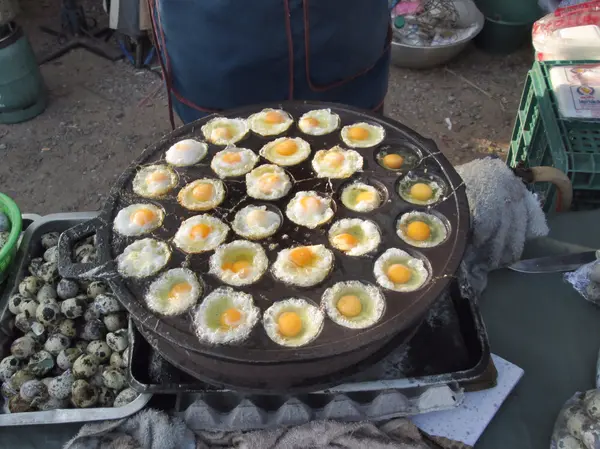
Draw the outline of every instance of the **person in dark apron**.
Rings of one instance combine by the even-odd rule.
[[[187,123],[212,113],[240,106],[289,100],[315,100],[341,103],[381,112],[387,90],[391,41],[390,18],[387,0],[263,0],[259,1],[221,0],[148,0],[153,20],[155,36],[173,107],[183,122]]]

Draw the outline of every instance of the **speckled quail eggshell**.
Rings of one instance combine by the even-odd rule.
[[[254,167],[258,161],[258,155],[251,150],[246,148],[228,147],[227,148],[215,154],[210,165],[212,170],[221,178],[236,177],[244,175],[254,168]],[[229,153],[237,153],[240,158],[240,162],[229,163],[225,161],[225,159]]]
[[[296,298],[291,298],[276,302],[267,309],[263,316],[263,325],[266,332],[270,339],[276,343],[283,346],[294,347],[304,346],[317,338],[323,328],[324,316],[323,312],[313,305],[302,299]],[[302,329],[299,335],[292,337],[285,337],[279,332],[277,321],[279,316],[286,312],[294,312],[300,316],[302,323]]]
[[[106,387],[102,386],[98,388],[98,401],[97,403],[99,407],[112,407],[116,396],[114,391]]]
[[[256,168],[246,175],[246,186],[248,195],[252,198],[266,200],[274,200],[282,198],[288,194],[292,186],[292,183],[287,173],[279,166],[271,164],[265,164]],[[276,175],[278,179],[277,183],[271,190],[261,189],[261,177],[271,175]]]
[[[39,303],[50,302],[55,301],[57,297],[57,293],[55,287],[49,284],[46,284],[41,287],[36,296],[36,298]]]
[[[343,142],[348,146],[354,148],[367,148],[375,146],[381,143],[385,137],[385,129],[379,125],[362,122],[361,123],[357,123],[343,127],[340,134]],[[362,140],[358,140],[351,138],[349,134],[351,128],[355,128],[357,127],[366,130],[369,134],[367,138]]]
[[[299,138],[294,138],[282,137],[268,143],[263,146],[260,151],[260,155],[270,162],[279,166],[294,166],[304,161],[310,156],[311,150],[310,144],[303,139]],[[287,155],[282,155],[277,152],[277,147],[285,141],[293,141],[296,145],[296,150],[293,154]]]
[[[217,117],[210,120],[202,126],[201,130],[206,140],[216,145],[231,145],[236,143],[243,139],[247,135],[249,130],[246,120],[239,118],[231,118]],[[223,137],[218,131],[219,128],[227,128],[232,136],[230,137]]]
[[[98,370],[98,366],[99,366],[97,358],[94,356],[89,354],[85,354],[77,358],[73,364],[72,371],[74,378],[89,378],[93,376]]]
[[[151,165],[140,169],[135,176],[132,182],[134,193],[145,198],[159,198],[165,195],[177,185],[178,179],[176,172],[169,167],[162,165]],[[162,178],[157,181],[152,181],[151,176],[155,173],[162,173]]]
[[[31,297],[35,297],[40,288],[44,285],[44,281],[38,277],[32,276],[26,276],[19,284],[18,290],[21,295]]]
[[[94,356],[100,363],[105,363],[109,360],[112,353],[111,347],[104,341],[100,340],[96,340],[90,342],[86,349],[87,353]],[[107,337],[108,339],[108,335],[112,335],[108,333]]]
[[[44,349],[54,356],[56,356],[63,350],[70,346],[70,339],[62,334],[56,333],[49,336],[44,345]]]
[[[82,244],[75,247],[74,252],[76,261],[80,263],[89,263],[97,261],[97,249],[91,244]]]
[[[329,109],[322,109],[318,110],[312,110],[302,115],[298,122],[299,129],[305,134],[317,136],[329,134],[338,128],[340,123],[340,117]],[[318,120],[318,125],[314,126],[310,124],[308,120],[310,118]]]
[[[71,319],[62,319],[56,328],[58,332],[70,338],[73,338],[77,336],[77,330],[75,321]]]
[[[13,356],[19,359],[26,359],[35,353],[36,343],[32,338],[25,336],[15,339],[12,343],[10,349]]]
[[[126,384],[126,379],[124,375],[120,369],[109,367],[103,371],[102,375],[105,388],[106,387],[115,390],[121,390]]]
[[[13,294],[9,299],[8,303],[9,311],[15,315],[21,313],[20,306],[23,300],[25,300],[29,296],[18,293],[19,294]]]
[[[326,150],[320,150],[316,152],[312,162],[312,166],[318,177],[324,178],[341,179],[351,177],[355,172],[363,170],[363,158],[357,151],[344,149],[338,146]],[[343,158],[337,166],[330,163],[329,159],[334,155],[338,155]]]
[[[228,285],[237,286],[241,286],[253,284],[259,280],[267,270],[268,266],[268,259],[261,245],[243,240],[237,240],[218,247],[210,258],[209,263],[209,272]],[[233,260],[236,256],[240,256],[247,260],[249,259],[250,265],[242,276],[241,272],[236,273],[231,270],[221,268],[229,260]]]
[[[58,277],[58,268],[56,263],[52,262],[45,262],[40,266],[39,273],[40,278],[47,283],[51,283],[55,282]]]
[[[374,265],[374,274],[377,280],[378,284],[385,288],[396,291],[403,292],[407,292],[414,291],[420,288],[428,281],[429,273],[423,261],[413,257],[401,249],[395,248],[390,248],[383,253],[376,261]],[[392,282],[387,275],[387,268],[391,265],[396,263],[404,265],[410,269],[412,273],[411,279],[406,284],[397,284]]]
[[[433,247],[438,245],[445,241],[448,232],[442,220],[435,215],[416,211],[412,211],[402,215],[397,225],[397,235],[408,244],[416,247],[425,248]],[[428,225],[430,232],[429,238],[425,240],[416,240],[410,237],[407,233],[407,228],[410,223],[416,221],[421,221]]]
[[[34,321],[35,320],[23,313],[20,313],[16,315],[15,320],[15,327],[19,330],[24,333],[28,333],[31,329],[31,326]]]
[[[198,141],[194,139],[184,139],[174,144],[166,151],[165,156],[166,162],[174,166],[180,166],[180,167],[193,165],[198,163],[207,155],[208,147],[206,143]]]
[[[80,348],[72,347],[73,348],[68,348],[61,351],[56,358],[56,362],[58,367],[63,370],[67,370],[72,368],[73,364],[83,353]]]
[[[108,333],[106,337],[106,342],[113,351],[120,352],[129,346],[128,334],[127,330],[122,329],[117,331],[113,333]]]
[[[127,367],[127,363],[128,363],[127,359],[117,352],[113,352],[110,357],[109,364],[111,366],[117,368],[123,368]]]
[[[32,355],[28,362],[27,369],[30,373],[38,377],[43,377],[53,369],[55,365],[54,357],[48,352],[44,350],[41,350]]]
[[[165,266],[169,260],[171,255],[171,250],[167,243],[151,238],[145,238],[134,242],[126,247],[123,252],[116,259],[119,273],[125,277],[141,278],[153,275]]]
[[[24,413],[32,410],[31,405],[29,402],[23,399],[18,395],[17,395],[10,398],[8,402],[8,410],[12,413]]]
[[[91,306],[97,309],[101,315],[105,315],[111,313],[115,313],[123,310],[123,308],[115,296],[111,294],[101,294],[96,297]]]
[[[119,407],[124,406],[130,403],[140,395],[136,391],[130,388],[126,388],[119,393],[115,399],[114,403],[114,407]]]
[[[334,223],[329,230],[328,237],[332,246],[342,251],[349,256],[359,256],[367,254],[375,250],[379,245],[381,241],[381,236],[378,228],[376,224],[368,220],[356,219],[343,219]],[[349,234],[356,238],[357,242],[356,246],[346,251],[336,245],[335,238],[341,234]]]
[[[9,380],[2,382],[2,384],[0,387],[0,391],[3,398],[9,399],[16,395],[19,393],[18,389],[15,389],[10,380]]]
[[[229,227],[222,221],[215,217],[206,214],[194,216],[183,221],[176,233],[173,241],[175,245],[183,251],[191,254],[204,252],[213,250],[224,242],[229,231]],[[193,239],[190,234],[195,225],[205,224],[210,228],[210,232],[205,238]]]
[[[102,319],[105,325],[108,332],[113,332],[120,329],[126,328],[128,324],[127,317],[125,313],[112,313],[107,315]]]
[[[47,400],[38,404],[37,407],[39,411],[48,411],[68,408],[69,404],[68,399],[60,399],[49,397]]]
[[[60,299],[65,300],[69,298],[74,297],[79,293],[79,286],[78,282],[73,280],[67,279],[61,279],[58,283],[56,289],[57,294]]]
[[[23,384],[28,381],[35,379],[35,375],[26,368],[17,371],[9,380],[12,388],[18,392]]]
[[[98,398],[98,390],[95,386],[89,385],[85,380],[77,379],[73,384],[71,390],[71,401],[74,406],[78,408],[87,408],[92,407],[97,404]]]
[[[75,298],[68,298],[60,304],[61,313],[66,317],[70,319],[74,319],[82,316],[87,308],[87,301]]]
[[[95,319],[86,322],[83,326],[82,330],[78,336],[83,340],[91,341],[103,339],[106,335],[106,328],[103,322],[99,319]]]
[[[32,258],[28,267],[28,270],[31,275],[39,277],[39,274],[41,266],[43,265],[45,261],[42,257],[37,257],[39,258]]]
[[[275,277],[281,281],[291,285],[302,287],[308,287],[316,285],[325,279],[331,271],[333,264],[333,253],[323,245],[308,246],[314,256],[313,261],[309,266],[299,267],[290,260],[290,254],[295,248],[284,249],[278,253],[277,258],[272,267],[272,272]]]
[[[385,310],[385,299],[381,292],[377,287],[357,281],[346,281],[335,284],[324,292],[322,298],[322,306],[332,321],[342,326],[355,329],[363,329],[369,327],[378,322]],[[347,295],[352,295],[359,298],[362,308],[361,312],[356,317],[349,317],[342,315],[337,308],[337,304],[340,298]]]
[[[286,215],[290,220],[296,224],[313,229],[329,221],[334,216],[334,212],[331,206],[331,199],[323,197],[314,191],[302,191],[297,193],[288,204],[286,208]],[[307,210],[302,205],[303,198],[314,198],[318,200],[319,206],[313,210]]]
[[[196,304],[203,291],[203,287],[195,273],[189,269],[185,268],[175,268],[162,273],[150,286],[144,298],[146,303],[151,310],[160,314],[168,316],[180,315],[188,310]],[[189,287],[189,291],[176,294],[176,297],[171,297],[171,290],[175,285],[184,284]],[[113,334],[109,334],[113,338]]]
[[[92,299],[94,299],[100,294],[107,292],[108,290],[107,286],[102,282],[100,281],[93,281],[88,285],[87,290],[87,296]]]
[[[272,235],[277,231],[281,224],[281,217],[276,213],[270,210],[265,206],[256,206],[250,205],[243,208],[236,213],[232,226],[235,233],[251,240],[258,240],[266,238]],[[253,217],[259,213],[260,221],[249,219],[249,217]]]
[[[138,236],[149,233],[162,225],[164,217],[164,211],[160,208],[152,204],[146,203],[136,203],[119,210],[113,221],[113,229],[119,234],[125,236]],[[138,218],[141,213],[145,214],[142,224]]]
[[[85,353],[89,342],[84,340],[78,340],[74,343],[73,347],[77,348],[78,349],[83,353]]]
[[[60,308],[58,304],[54,303],[48,303],[44,304],[40,304],[36,311],[36,317],[37,321],[44,325],[50,325],[57,322],[60,316]]]
[[[0,363],[0,380],[5,381],[9,379],[13,374],[19,370],[21,366],[21,362],[19,358],[12,356],[5,357]]]
[[[29,336],[39,343],[43,343],[47,337],[47,330],[45,326],[38,322],[32,322],[30,326],[30,331],[25,335]],[[59,332],[65,335],[59,328]]]
[[[22,301],[20,305],[20,312],[24,314],[29,318],[33,318],[36,316],[37,308],[39,307],[39,303],[36,300],[27,298]]]
[[[286,131],[293,124],[293,119],[290,114],[283,110],[268,108],[251,115],[247,120],[249,128],[255,133],[262,136],[271,136],[280,134]],[[269,113],[277,113],[281,119],[281,123],[271,123],[266,120]]]
[[[21,398],[30,403],[35,399],[47,399],[48,393],[46,386],[42,381],[35,379],[36,380],[31,380],[24,383],[23,384],[20,389],[20,394]]]
[[[43,259],[47,262],[55,262],[56,264],[58,257],[58,247],[56,246],[52,246],[54,247],[49,248],[45,251],[43,255]]]
[[[54,246],[58,245],[58,241],[60,236],[60,233],[56,232],[52,232],[44,234],[41,237],[41,243],[44,248],[47,249]]]
[[[97,309],[92,307],[88,307],[85,311],[83,315],[83,318],[85,322],[95,320],[102,318],[100,313]]]

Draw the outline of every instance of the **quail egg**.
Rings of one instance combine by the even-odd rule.
[[[28,267],[28,270],[31,275],[39,277],[40,270],[45,261],[42,257],[38,257],[40,258],[33,258],[30,263]]]
[[[25,336],[29,336],[39,343],[43,343],[47,337],[46,328],[40,323],[36,322],[32,322],[30,326],[30,331]]]
[[[5,357],[0,363],[0,381],[6,381],[16,372],[20,369],[21,363],[20,359],[16,357],[11,355],[12,356]]]
[[[44,262],[40,267],[38,272],[39,278],[40,278],[47,283],[54,283],[58,278],[58,268],[56,263],[52,262]]]
[[[400,219],[397,226],[397,233],[399,237],[412,246],[424,248],[433,247],[439,245],[446,239],[448,231],[443,221],[435,215],[422,212],[414,211],[403,214]]]
[[[52,355],[56,356],[63,350],[70,346],[70,339],[67,337],[59,333],[56,333],[49,336],[44,345],[44,349]]]
[[[312,161],[312,166],[318,177],[334,178],[336,179],[347,178],[351,176],[356,172],[362,170],[363,164],[363,158],[359,153],[353,150],[346,150],[338,146],[336,146],[328,150],[321,150],[317,151]]]
[[[104,385],[102,374],[106,368],[108,366],[104,365],[99,365],[97,370],[95,374],[91,377],[87,379],[87,382],[91,385],[98,387],[103,387]]]
[[[74,298],[68,298],[60,304],[61,313],[66,317],[70,319],[80,318],[84,313],[87,307],[87,303],[85,300]]]
[[[262,247],[258,244],[242,240],[237,240],[219,247],[211,257],[209,263],[210,268],[209,272],[220,279],[224,283],[234,286],[239,286],[248,285],[257,282],[267,270],[268,264],[268,259]]]
[[[265,206],[259,206],[249,205],[237,212],[233,222],[232,227],[236,234],[251,240],[258,240],[266,238],[272,235],[277,231],[281,224],[281,219],[280,215],[270,210]]]
[[[127,383],[124,375],[120,369],[110,367],[105,369],[102,374],[104,386],[117,391],[122,390]]]
[[[104,294],[101,294],[96,297],[90,307],[94,307],[99,311],[100,315],[106,315],[106,314],[118,312],[124,309],[114,295],[107,293]]]
[[[322,297],[322,304],[327,314],[332,321],[342,326],[355,329],[361,329],[369,327],[378,322],[385,310],[385,300],[381,292],[377,287],[357,281],[347,281],[336,283],[325,291]]]
[[[26,382],[30,380],[35,380],[35,374],[31,372],[26,368],[17,371],[9,378],[10,386],[18,393],[22,385]]]
[[[97,403],[99,407],[112,407],[114,403],[115,397],[115,392],[112,390],[103,386],[98,388],[98,401]]]
[[[178,194],[178,201],[185,209],[196,211],[206,211],[214,208],[220,205],[225,198],[225,188],[223,182],[217,179],[203,178],[194,181],[186,185]]]
[[[47,303],[45,304],[40,304],[36,311],[36,318],[38,322],[46,326],[50,325],[58,321],[60,314],[60,306],[56,303]]]
[[[236,291],[228,287],[223,287],[215,290],[206,296],[194,313],[193,318],[194,328],[199,339],[210,343],[221,344],[228,344],[238,342],[246,339],[259,319],[259,309],[255,306],[251,295]]]
[[[72,385],[75,381],[75,379],[71,372],[67,371],[59,376],[52,379],[47,387],[49,396],[57,399],[67,399],[71,394]]]
[[[145,301],[150,309],[160,314],[169,316],[182,314],[195,305],[202,293],[203,289],[195,273],[187,268],[175,268],[164,273],[151,284],[145,296]]]
[[[318,136],[329,134],[339,127],[340,119],[338,115],[334,113],[329,109],[323,109],[319,110],[313,110],[303,114],[298,123],[298,126],[302,132],[309,135]]]
[[[208,148],[207,144],[193,139],[184,139],[174,144],[166,151],[165,158],[166,162],[175,166],[188,166],[196,164],[202,160],[207,155]]]
[[[100,340],[90,341],[86,349],[88,354],[93,356],[97,359],[99,363],[105,363],[109,360],[112,353],[111,346],[104,341]],[[107,341],[109,336],[114,334],[107,334]]]
[[[10,349],[12,355],[19,359],[26,359],[35,353],[36,347],[36,342],[30,337],[25,336],[15,339],[12,343]]]
[[[80,348],[72,347],[73,348],[68,348],[61,351],[56,358],[56,362],[58,367],[63,370],[68,370],[72,368],[74,362],[83,354]]]
[[[85,322],[89,321],[96,320],[101,318],[101,315],[99,311],[94,307],[88,307],[85,311],[83,317]]]
[[[295,138],[283,137],[275,140],[264,145],[260,151],[260,155],[272,163],[281,166],[291,166],[299,164],[309,157],[311,151],[310,144],[301,138]]]
[[[293,222],[299,225],[313,229],[329,221],[334,216],[334,212],[331,206],[331,200],[318,194],[316,191],[302,191],[296,193],[293,199],[288,203],[286,210],[287,217]]]
[[[320,333],[323,326],[324,316],[323,312],[313,305],[302,299],[295,298],[291,298],[276,302],[265,311],[263,318],[263,325],[269,338],[279,345],[293,347],[297,347],[305,345],[314,340]]]
[[[57,292],[54,286],[46,284],[41,287],[36,296],[37,301],[41,304],[42,303],[51,302],[55,302],[57,297]]]
[[[252,115],[248,119],[248,124],[251,130],[255,133],[262,136],[271,136],[280,134],[288,130],[293,122],[293,118],[286,112],[282,110],[268,108]]]
[[[31,405],[29,402],[23,399],[18,395],[14,395],[16,396],[11,397],[8,403],[8,408],[11,413],[22,413],[27,412],[32,410]]]
[[[95,299],[98,295],[106,292],[107,291],[107,287],[106,286],[103,282],[99,281],[93,281],[88,285],[87,290],[87,296],[92,299]]]
[[[94,355],[85,354],[77,358],[73,364],[72,371],[74,378],[89,378],[93,376],[98,370],[99,365],[98,360]]]
[[[78,408],[87,408],[92,407],[97,404],[98,398],[98,390],[96,387],[89,384],[85,380],[77,379],[73,384],[71,390],[71,401],[74,406]]]
[[[141,168],[136,174],[132,183],[134,193],[145,198],[158,198],[165,195],[177,185],[178,179],[177,173],[167,166],[161,165],[152,165]]]
[[[97,249],[91,244],[83,243],[76,246],[74,250],[75,258],[78,263],[94,263],[97,259]]]
[[[215,154],[210,164],[211,168],[220,178],[235,177],[241,176],[247,173],[254,168],[258,160],[258,156],[251,149],[232,147],[227,147],[227,148]]]
[[[248,134],[248,125],[246,120],[237,118],[233,119],[220,117],[216,117],[202,126],[201,130],[206,140],[216,145],[230,145],[240,141]]]
[[[89,342],[85,340],[77,340],[73,346],[78,349],[83,353],[85,353]]]
[[[103,339],[106,334],[106,328],[101,320],[97,319],[96,319],[85,322],[79,337],[84,340],[90,341]]]
[[[121,352],[126,349],[129,345],[128,335],[127,330],[122,329],[112,333],[108,333],[106,337],[106,343],[112,350],[117,352]],[[89,351],[89,345],[88,347],[88,353]]]
[[[224,242],[228,234],[229,228],[226,224],[217,218],[209,215],[196,215],[182,222],[181,226],[176,233],[173,241],[176,246],[187,253],[199,253],[213,250]]]
[[[25,299],[29,296],[18,293],[19,294],[13,294],[9,299],[8,305],[9,309],[9,311],[15,315],[21,313],[20,306],[22,302]]]
[[[376,261],[374,267],[374,274],[379,285],[388,289],[401,292],[408,292],[416,290],[422,287],[428,279],[429,273],[423,261],[412,256],[400,249],[396,248],[390,248],[383,253]]]
[[[2,382],[0,389],[3,398],[9,399],[16,395],[18,395],[19,391],[14,388],[10,380]]]
[[[19,293],[24,296],[31,297],[35,297],[40,288],[45,284],[41,279],[34,276],[26,276],[19,284]]]
[[[122,254],[117,257],[118,272],[125,277],[141,278],[153,275],[166,265],[171,255],[171,251],[167,243],[151,238],[144,238],[146,239],[137,240],[125,248]]]
[[[32,323],[33,325],[34,320],[32,317],[28,317],[25,313],[20,313],[16,315],[15,320],[15,327],[19,330],[24,333],[28,333],[31,329]]]
[[[108,332],[113,332],[117,330],[122,329],[127,327],[127,318],[125,313],[113,313],[106,315],[103,319],[104,323]]]
[[[48,393],[46,385],[42,381],[36,379],[30,380],[24,383],[23,384],[20,389],[20,397],[31,404],[34,400],[38,400],[40,402],[48,398]]]
[[[383,167],[389,170],[393,171],[406,170],[411,169],[418,165],[419,160],[419,156],[412,151],[407,151],[397,148],[386,148],[378,152],[376,156],[377,162]]]
[[[55,365],[54,359],[52,355],[48,352],[44,350],[41,350],[32,355],[28,362],[27,369],[32,375],[39,377],[43,377],[53,369]]]
[[[113,352],[110,357],[109,364],[111,366],[117,368],[123,368],[127,367],[128,360],[121,354],[117,352]]]
[[[58,283],[56,289],[57,294],[60,299],[64,300],[68,298],[75,297],[79,292],[79,285],[76,281],[68,279],[61,279]]]
[[[434,179],[429,179],[419,178],[415,176],[406,176],[398,183],[398,191],[402,199],[410,203],[420,205],[430,205],[438,202],[444,194],[444,187],[442,182]]]
[[[25,314],[28,318],[34,318],[36,314],[37,308],[39,307],[39,303],[36,300],[32,299],[25,299],[21,302],[20,309],[21,313]]]
[[[67,337],[72,338],[76,337],[77,333],[75,321],[71,319],[62,319],[56,328],[57,331]]]
[[[333,253],[323,245],[316,245],[312,246],[301,246],[285,249],[279,252],[272,268],[273,275],[278,279],[289,284],[302,287],[308,287],[316,285],[325,279],[329,273],[333,265]]]
[[[368,148],[379,144],[385,139],[385,132],[384,128],[378,125],[366,123],[363,122],[343,127],[341,131],[341,137],[343,142],[347,145],[354,148]]]
[[[280,167],[276,165],[266,164],[256,168],[246,175],[246,182],[247,192],[249,196],[256,199],[271,200],[275,200],[283,197],[288,194],[292,186],[290,178],[286,172]]]
[[[56,232],[51,232],[45,234],[41,236],[41,243],[44,249],[48,249],[50,248],[58,245],[58,241],[60,236],[60,233]]]
[[[357,219],[343,219],[334,223],[329,230],[328,237],[332,246],[350,256],[360,256],[373,251],[379,246],[381,239],[378,227],[372,221]]]
[[[152,204],[147,204],[138,203],[126,207],[120,210],[115,217],[113,225],[116,232],[125,236],[137,236],[146,234],[161,226],[164,218],[164,213],[162,209]]]
[[[117,396],[114,401],[114,407],[121,407],[126,405],[130,403],[140,395],[136,391],[130,388],[126,388],[120,392]]]
[[[43,255],[43,259],[47,262],[52,262],[56,263],[58,259],[58,248],[57,246],[53,246],[45,251]]]
[[[48,411],[61,409],[68,408],[68,399],[60,399],[49,397],[47,400],[38,404],[37,407],[39,411]]]

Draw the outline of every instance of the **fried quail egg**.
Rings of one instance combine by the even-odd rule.
[[[273,275],[278,279],[289,284],[302,287],[308,287],[316,285],[325,279],[331,270],[333,263],[333,253],[323,245],[316,245],[312,246],[301,246],[285,249],[279,252],[272,268]]]
[[[350,256],[359,256],[370,252],[376,249],[381,241],[381,237],[377,226],[371,221],[359,219],[343,219],[334,223],[329,230],[329,240],[332,246]]]
[[[441,219],[435,215],[416,211],[413,211],[402,215],[398,223],[397,230],[397,235],[407,243],[413,246],[418,247],[425,248],[437,246],[445,240],[448,232],[446,227]]]
[[[233,286],[239,286],[248,285],[257,282],[267,270],[268,264],[268,259],[262,247],[258,244],[242,240],[237,240],[217,248],[214,254],[210,257],[209,266],[209,271],[223,282]]]
[[[439,201],[444,192],[443,184],[431,179],[421,179],[407,176],[400,181],[398,185],[398,191],[401,197],[406,201],[413,204],[422,205],[430,205]]]
[[[249,196],[256,199],[271,200],[275,200],[283,197],[288,194],[292,186],[290,178],[282,168],[276,165],[266,164],[256,168],[246,175],[246,182],[247,192]]]
[[[206,140],[216,145],[231,145],[243,139],[248,134],[248,126],[246,120],[237,118],[233,119],[221,117],[217,117],[207,122],[201,129]]]
[[[343,142],[347,145],[354,148],[365,148],[374,146],[379,144],[385,139],[385,131],[382,126],[362,122],[343,127],[341,131],[341,137]]]
[[[303,133],[310,135],[319,136],[329,134],[339,127],[340,119],[338,115],[334,113],[329,109],[323,109],[319,110],[314,110],[306,113],[299,119],[298,126]]]
[[[145,300],[149,308],[153,311],[163,315],[178,315],[183,313],[195,305],[202,292],[202,287],[197,277],[193,271],[185,268],[176,268],[167,271],[155,280],[150,286],[145,296]]]
[[[173,241],[176,246],[187,253],[199,253],[213,250],[224,242],[228,234],[229,228],[226,224],[217,218],[207,215],[196,215],[182,222],[181,226],[176,233]]]
[[[149,232],[155,229],[161,225],[164,217],[164,211],[157,206],[150,204],[134,204],[124,208],[118,212],[114,220],[114,227],[115,231],[122,235],[129,236],[138,236]]]
[[[268,336],[276,343],[283,346],[296,347],[305,345],[317,338],[323,327],[324,316],[323,312],[313,305],[302,299],[294,298],[290,298],[275,303],[266,310],[263,317],[263,325]]]
[[[355,182],[345,187],[342,192],[341,196],[341,200],[345,207],[346,207],[357,212],[369,212],[379,207],[382,201],[382,196],[378,189],[370,185],[360,182]]]
[[[137,173],[133,181],[133,191],[138,195],[147,198],[157,198],[165,195],[177,185],[178,181],[178,175],[170,168],[163,165],[152,165],[141,168]]]
[[[225,188],[223,182],[217,179],[203,178],[194,181],[186,185],[178,194],[178,201],[185,209],[196,211],[206,211],[214,208],[221,204],[225,198]]]
[[[143,278],[154,274],[164,267],[167,263],[171,255],[171,251],[167,243],[151,238],[145,238],[134,242],[125,248],[122,254],[116,257],[119,273],[125,277]]]
[[[374,273],[379,285],[388,289],[401,292],[408,292],[416,290],[423,286],[428,279],[429,275],[428,271],[423,261],[413,257],[401,249],[395,248],[390,248],[383,253],[376,261],[374,267]]]
[[[357,281],[338,282],[325,291],[322,297],[322,306],[331,320],[340,325],[348,328],[361,329],[371,326],[377,322],[383,314],[385,309],[385,300],[381,292],[377,287]]]
[[[286,210],[287,217],[294,223],[313,229],[329,221],[334,216],[334,212],[330,205],[331,201],[329,198],[325,198],[321,196],[314,191],[302,191],[296,193],[293,199],[288,203]]]
[[[260,155],[271,162],[280,166],[291,166],[296,165],[307,159],[311,151],[310,144],[301,138],[294,138],[282,137],[266,144],[260,149]]]
[[[412,169],[419,163],[419,156],[412,151],[402,149],[397,147],[393,148],[389,148],[383,149],[377,153],[376,158],[377,162],[383,167],[389,170],[395,171]]]
[[[175,166],[188,166],[193,165],[201,161],[206,156],[208,149],[207,144],[193,139],[184,139],[171,146],[167,151],[165,155],[166,162]]]
[[[258,321],[260,310],[255,306],[251,295],[236,291],[228,287],[223,287],[215,290],[206,296],[194,313],[193,321],[196,334],[201,341],[217,344],[228,344],[242,341],[247,338]]]
[[[362,170],[363,164],[363,158],[359,153],[353,150],[346,150],[338,146],[336,146],[328,150],[321,150],[317,151],[312,161],[312,166],[318,177],[338,178],[337,179],[349,177],[357,171]]]
[[[248,119],[248,123],[250,128],[253,132],[262,136],[271,136],[280,134],[286,131],[290,127],[293,122],[293,118],[285,111],[277,109],[263,109],[262,111],[251,115]]]
[[[221,178],[241,176],[249,172],[256,164],[258,160],[258,156],[251,150],[245,148],[229,147],[215,154],[211,162],[211,169]]]
[[[245,207],[236,213],[232,226],[233,230],[239,235],[251,240],[258,240],[266,238],[274,234],[281,224],[281,219],[280,215],[270,210],[265,206],[255,206],[251,205]]]

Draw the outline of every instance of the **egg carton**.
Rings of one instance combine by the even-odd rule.
[[[97,215],[94,211],[83,213],[66,213],[54,214],[41,217],[34,215],[24,215],[24,228],[19,247],[13,266],[4,287],[0,286],[0,358],[7,354],[13,337],[13,329],[10,324],[12,316],[8,309],[8,299],[24,276],[31,259],[41,254],[43,250],[40,244],[41,236],[49,232],[61,232],[81,222],[89,220]],[[40,411],[21,413],[8,413],[6,408],[0,409],[0,427],[42,424],[54,424],[119,419],[132,415],[143,408],[152,397],[152,393],[141,393],[130,403],[122,407],[116,407],[80,409],[61,409],[49,411]]]

